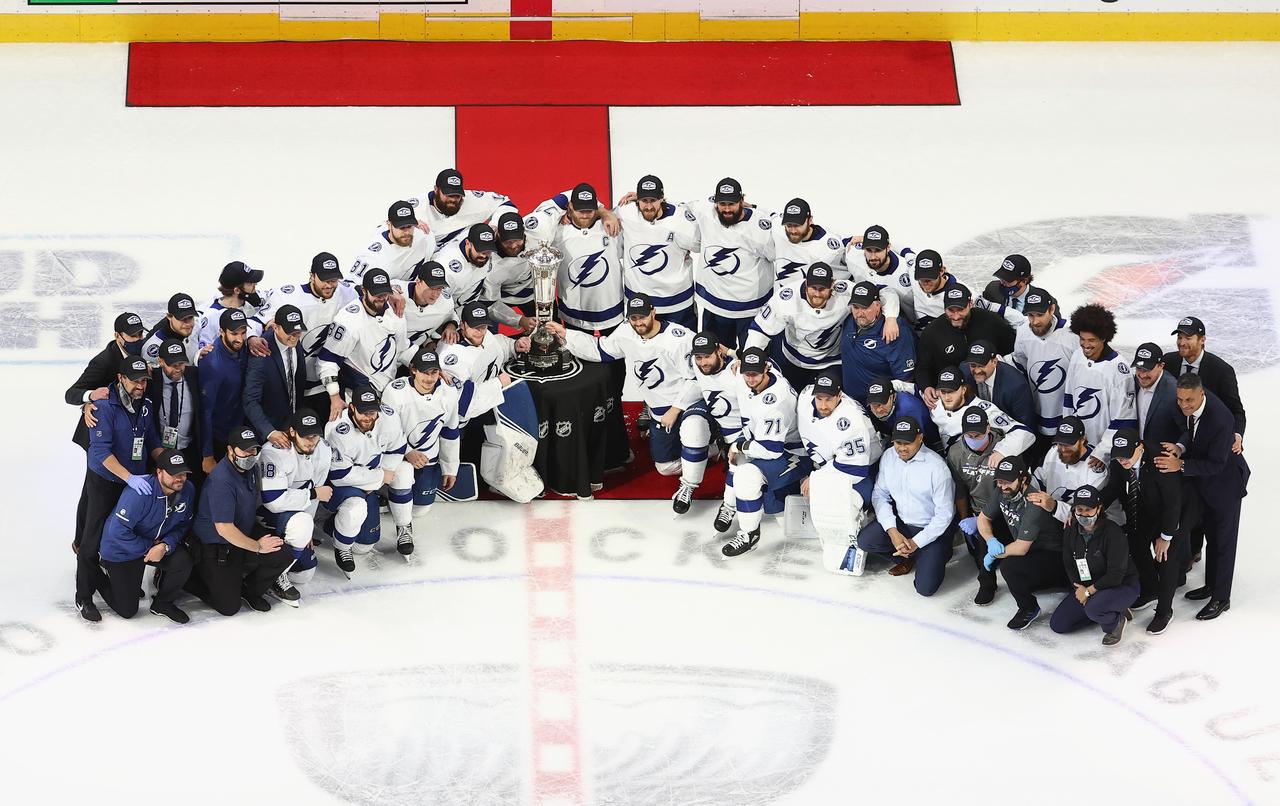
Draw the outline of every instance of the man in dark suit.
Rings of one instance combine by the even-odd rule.
[[[198,367],[189,363],[185,344],[177,339],[168,339],[161,343],[156,366],[145,395],[151,400],[163,448],[177,451],[182,454],[190,471],[189,478],[197,494],[204,477],[200,464],[202,420],[200,416],[201,396],[200,377]]]
[[[293,413],[304,406],[302,401],[305,384],[305,366],[299,344],[306,327],[299,308],[293,305],[283,305],[275,311],[273,323],[263,335],[270,347],[267,356],[249,356],[243,392],[243,405],[246,417],[260,439],[282,449],[290,447],[288,424]]]
[[[1235,419],[1224,403],[1205,388],[1199,373],[1187,373],[1177,379],[1177,405],[1186,419],[1186,430],[1176,444],[1167,442],[1162,444],[1163,455],[1155,459],[1156,466],[1164,473],[1182,472],[1189,482],[1183,490],[1199,505],[1201,522],[1208,542],[1205,585],[1186,594],[1189,600],[1210,600],[1195,617],[1200,620],[1214,619],[1229,609],[1242,499],[1246,494],[1250,470],[1242,455],[1233,451]]]
[[[1039,423],[1032,394],[1031,386],[1025,373],[1014,364],[1000,361],[994,346],[985,340],[979,340],[970,344],[967,355],[961,368],[967,380],[974,386],[978,398],[993,403],[1006,414],[1024,425],[1034,434],[1038,432]]]
[[[1237,379],[1234,368],[1222,358],[1205,351],[1206,330],[1202,321],[1195,317],[1185,317],[1179,321],[1177,328],[1170,334],[1177,337],[1177,351],[1166,354],[1163,359],[1166,370],[1176,378],[1191,371],[1202,376],[1204,388],[1213,394],[1226,406],[1233,416],[1234,430],[1233,452],[1241,453],[1246,424],[1246,412],[1239,394]]]

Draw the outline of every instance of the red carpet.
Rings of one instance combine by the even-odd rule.
[[[722,42],[648,43],[570,41],[433,43],[342,41],[306,43],[133,43],[130,48],[127,102],[135,106],[425,106],[510,105],[698,106],[955,104],[959,103],[950,43],[942,42]],[[395,81],[394,76],[432,76],[432,80]],[[513,138],[524,135],[524,127],[512,126]]]

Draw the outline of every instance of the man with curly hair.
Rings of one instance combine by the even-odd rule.
[[[1114,313],[1099,304],[1086,304],[1075,309],[1070,317],[1069,329],[1079,338],[1080,350],[1071,356],[1064,388],[1064,416],[1073,415],[1083,421],[1087,443],[1095,447],[1095,456],[1099,464],[1105,464],[1109,457],[1112,438],[1120,428],[1136,428],[1137,422],[1133,373],[1130,367],[1110,345],[1117,331]]]

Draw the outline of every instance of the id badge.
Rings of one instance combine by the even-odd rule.
[[[144,438],[140,437],[133,438],[132,459],[134,461],[142,461],[144,454]]]
[[[1076,558],[1075,562],[1076,562],[1078,572],[1081,582],[1091,582],[1091,576],[1087,559],[1081,558]]]
[[[162,443],[165,448],[170,449],[176,449],[178,435],[176,427],[169,426],[164,428],[162,435]]]

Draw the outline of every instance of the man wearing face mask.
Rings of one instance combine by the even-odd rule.
[[[1023,630],[1039,616],[1041,611],[1034,593],[1039,590],[1066,586],[1068,582],[1062,564],[1062,522],[1028,500],[1028,493],[1035,489],[1030,473],[1020,456],[1002,460],[996,467],[994,477],[997,494],[990,499],[978,517],[978,533],[987,546],[980,561],[983,572],[990,574],[997,564],[1018,610],[1006,626],[1010,629]],[[990,583],[993,594],[995,582],[993,574]]]
[[[983,567],[983,553],[986,547],[978,537],[980,515],[995,495],[993,476],[994,469],[1000,460],[991,461],[1003,433],[991,428],[986,411],[978,406],[968,406],[962,414],[962,434],[949,447],[945,457],[955,479],[957,492],[956,505],[960,530],[978,569],[979,591],[974,600],[977,605],[988,605],[995,594],[995,577],[992,571]]]
[[[196,327],[197,340],[203,356],[220,337],[220,318],[223,311],[231,309],[240,309],[245,315],[248,329],[247,346],[254,355],[266,355],[266,346],[262,338],[264,323],[258,316],[258,310],[263,304],[263,298],[256,290],[264,275],[264,271],[252,269],[242,261],[233,261],[224,267],[219,277],[218,284],[219,297],[215,298],[200,314]]]
[[[1064,531],[1062,559],[1067,577],[1073,589],[1056,608],[1049,624],[1055,633],[1068,633],[1092,623],[1097,624],[1104,633],[1102,644],[1109,647],[1120,643],[1127,621],[1132,619],[1131,605],[1137,599],[1139,591],[1137,576],[1132,567],[1127,539],[1122,528],[1107,517],[1099,489],[1087,485],[1076,490],[1072,500],[1074,518]]]
[[[1026,321],[1024,310],[1029,289],[1034,278],[1029,260],[1022,255],[1013,254],[1006,257],[994,273],[996,279],[987,284],[976,304],[1002,316],[1016,329]]]
[[[359,302],[353,302],[336,315],[330,332],[319,352],[318,373],[330,398],[330,413],[346,407],[339,390],[371,385],[379,393],[396,375],[399,359],[409,345],[405,319],[395,313],[388,303],[394,290],[387,273],[380,269],[369,269],[362,279]]]
[[[201,547],[199,561],[185,588],[223,616],[231,616],[239,612],[242,600],[258,613],[271,610],[265,594],[294,561],[291,551],[282,551],[283,538],[266,532],[257,522],[257,513],[262,504],[258,458],[260,444],[253,429],[242,425],[227,436],[225,454],[216,465],[202,489],[193,531]]]
[[[248,355],[245,345],[247,333],[247,320],[242,310],[228,308],[220,317],[220,336],[212,351],[201,364],[201,400],[200,405],[203,460],[202,469],[206,475],[211,474],[220,456],[225,452],[225,446],[218,437],[240,427],[245,421],[242,395]]]
[[[92,601],[99,574],[99,545],[104,525],[126,487],[141,495],[150,495],[153,490],[146,472],[147,460],[159,454],[160,447],[151,404],[144,396],[151,376],[147,363],[140,358],[132,358],[123,362],[108,396],[99,402],[96,425],[89,431],[88,466],[84,487],[85,513],[83,527],[74,546],[77,554],[76,592],[75,603],[82,617],[89,621],[99,621],[102,616]]]

